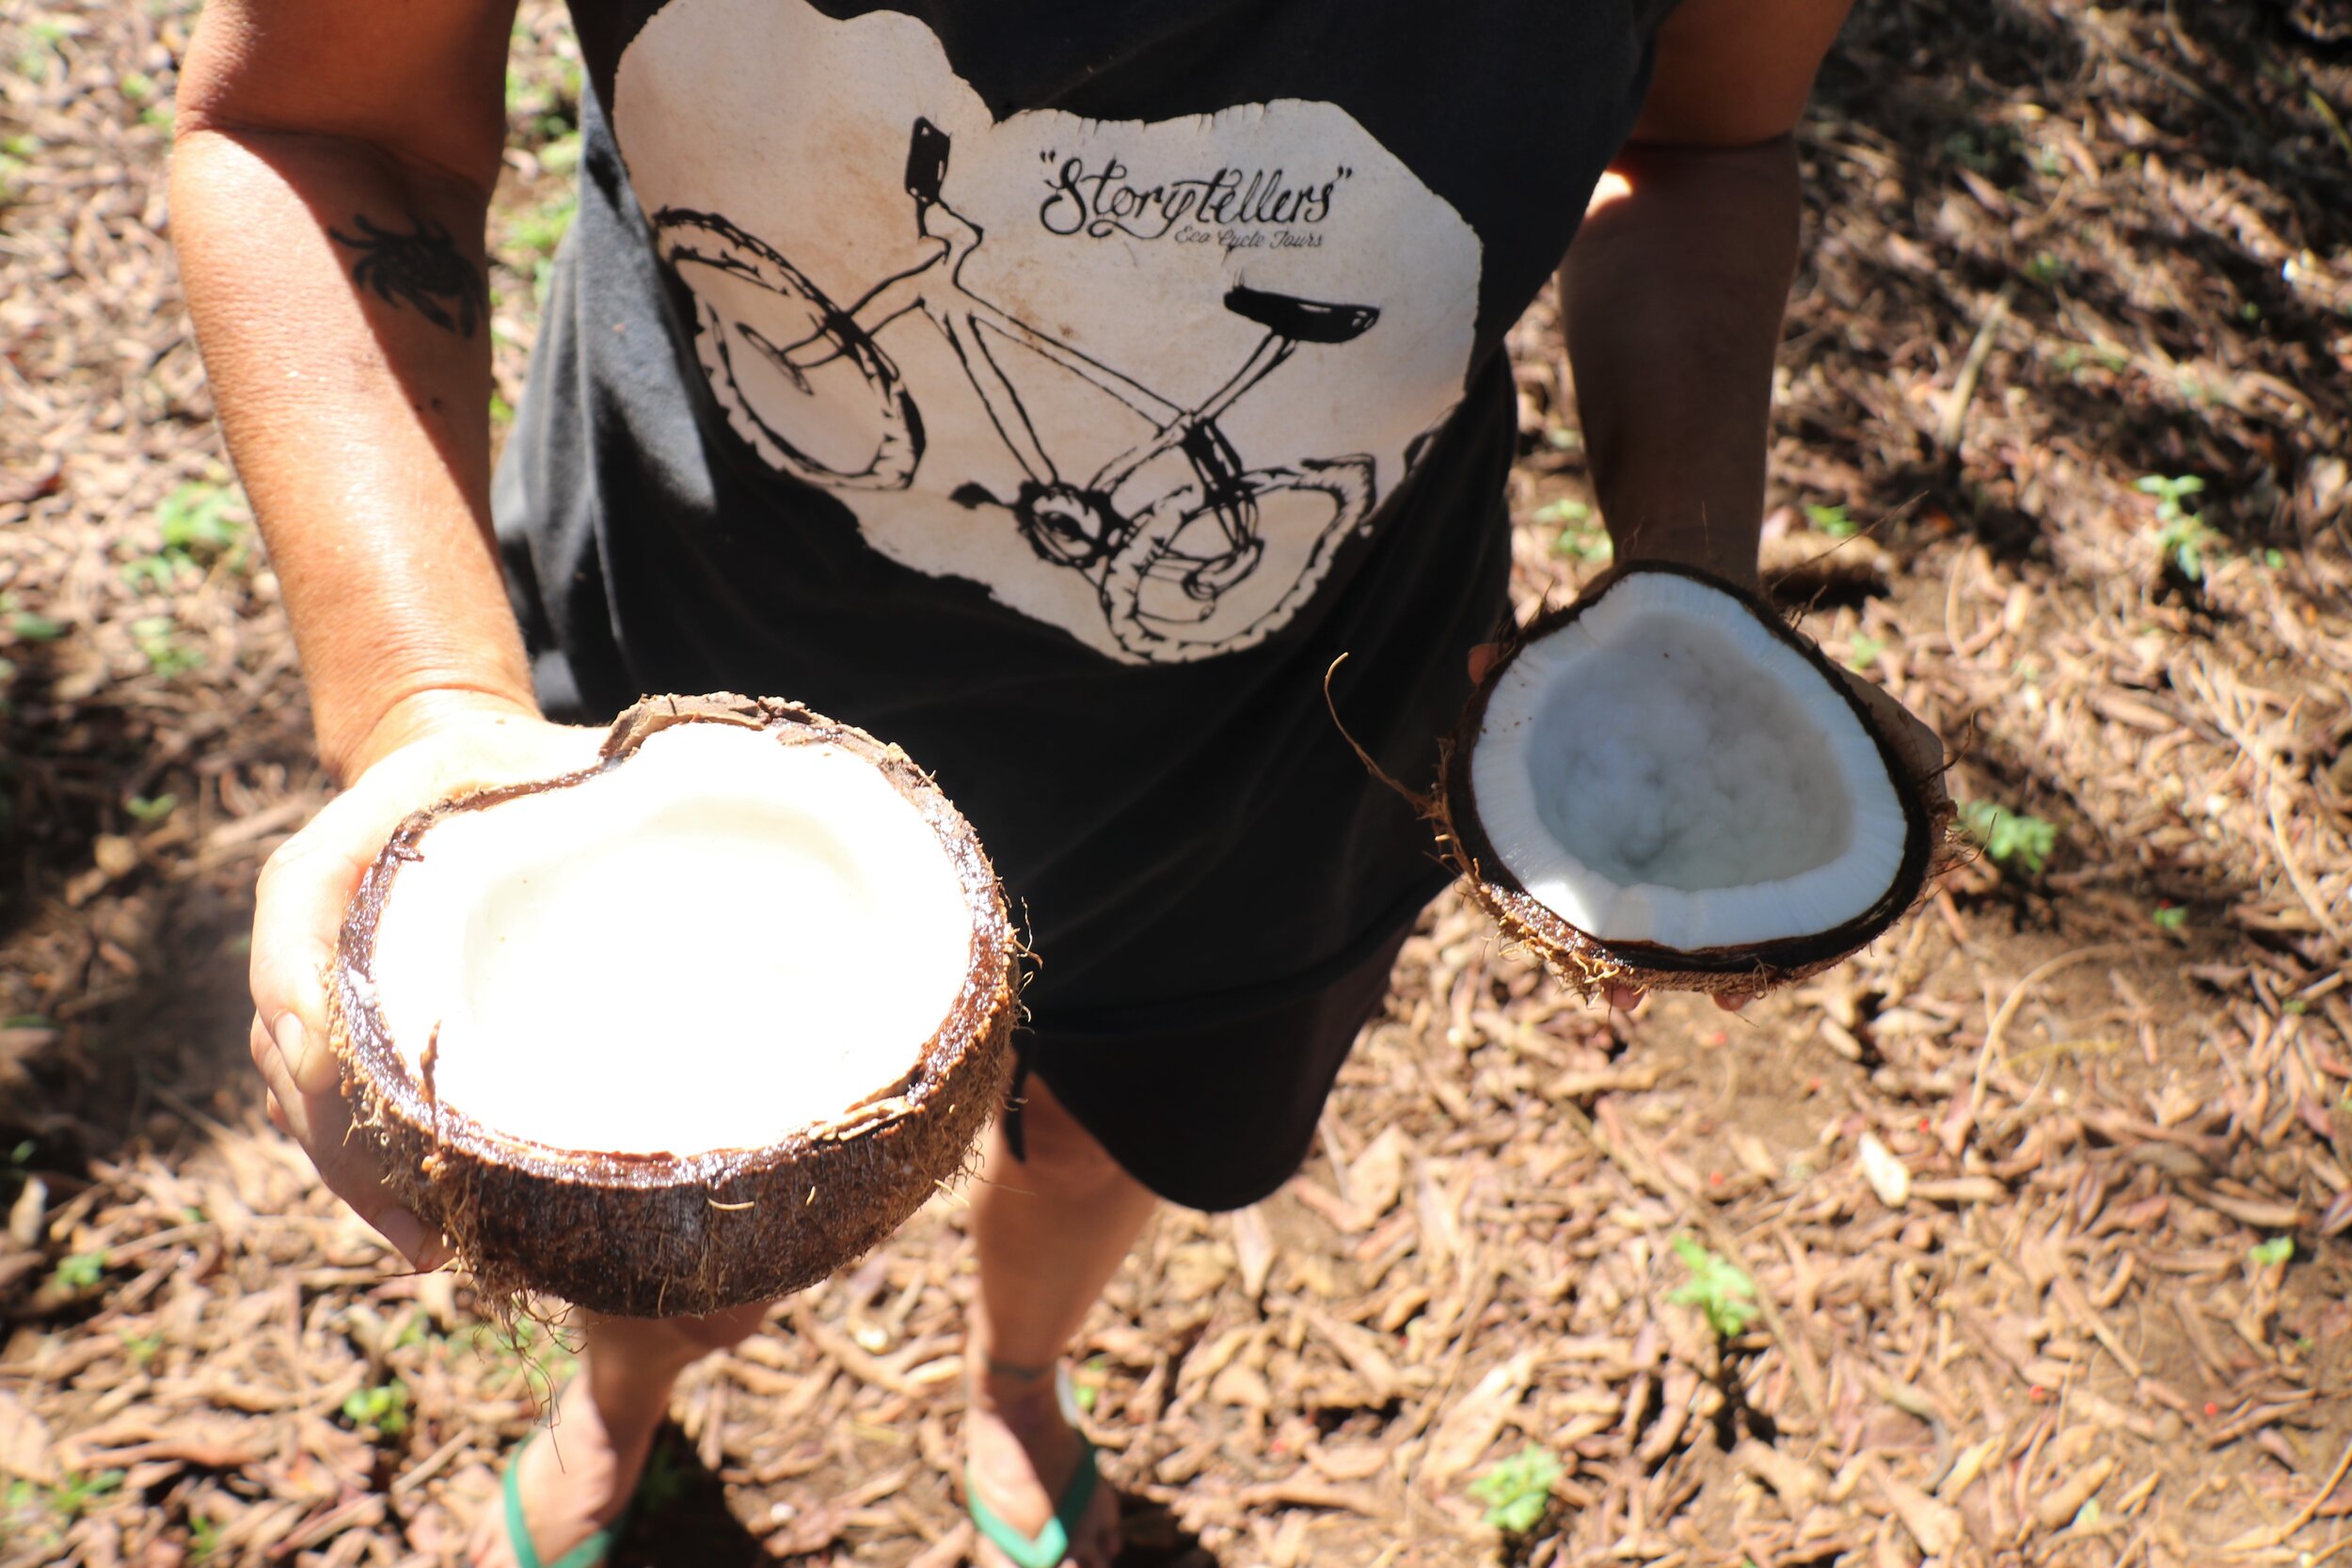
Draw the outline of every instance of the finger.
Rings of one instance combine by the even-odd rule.
[[[326,978],[346,908],[384,835],[354,836],[342,832],[349,815],[334,816],[332,805],[266,863],[257,889],[249,978],[256,1009],[278,1053],[302,1092],[317,1094],[334,1086],[335,1067],[326,1050]]]
[[[1482,682],[1500,656],[1503,645],[1496,642],[1475,644],[1469,651],[1467,657],[1469,676],[1473,684]]]
[[[271,1122],[302,1148],[317,1170],[323,1183],[417,1269],[437,1268],[452,1255],[446,1243],[399,1199],[384,1180],[373,1141],[353,1135],[349,1106],[336,1087],[319,1095],[302,1092],[272,1036],[257,1031],[271,1046],[255,1050],[266,1091],[265,1104]]]
[[[1612,985],[1607,988],[1607,1004],[1614,1009],[1630,1012],[1639,1006],[1645,994],[1640,989],[1627,986]]]
[[[1733,1012],[1742,1010],[1754,998],[1745,994],[1726,992],[1716,992],[1713,998],[1716,1006],[1723,1010]]]

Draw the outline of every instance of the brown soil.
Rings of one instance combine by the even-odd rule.
[[[1629,1021],[1571,1006],[1467,908],[1441,902],[1403,955],[1390,1008],[1352,1059],[1308,1170],[1253,1212],[1164,1216],[1087,1328],[1081,1376],[1140,1564],[1801,1564],[2317,1565],[2351,1540],[2352,1257],[2352,27],[2333,0],[2226,8],[1885,0],[1853,19],[1804,128],[1812,238],[1784,354],[1773,559],[1808,631],[1935,721],[1959,753],[1953,792],[2050,825],[2042,865],[2030,840],[1948,876],[1925,913],[1854,962],[1736,1017],[1671,998]],[[447,1563],[567,1358],[544,1329],[501,1341],[451,1277],[404,1278],[262,1120],[244,1051],[243,934],[258,863],[324,798],[274,583],[221,462],[166,245],[161,172],[183,8],[86,3],[14,7],[0,34],[0,1564]],[[943,1199],[864,1265],[779,1307],[774,1330],[691,1372],[623,1561],[945,1564],[958,1560],[956,1303],[970,1288],[958,1204]],[[572,102],[562,32],[534,6],[520,35],[513,189],[495,228],[501,388],[515,398],[539,264],[561,221]],[[1560,597],[1596,568],[1583,471],[1548,310],[1519,329],[1526,459],[1517,476],[1522,604]],[[1532,1444],[1563,1468],[1532,1528],[1499,1531],[1470,1483]],[[1685,1240],[1749,1271],[1762,1309],[1723,1339],[1683,1294]],[[1861,1168],[1866,1135],[1909,1172],[1894,1207]],[[2145,480],[2204,484],[2169,517]]]

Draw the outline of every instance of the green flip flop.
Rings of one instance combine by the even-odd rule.
[[[1099,1482],[1095,1446],[1082,1436],[1078,1465],[1056,1506],[1054,1514],[1034,1537],[1025,1534],[997,1514],[981,1497],[968,1465],[965,1474],[966,1510],[978,1532],[1006,1555],[1018,1568],[1059,1568],[1069,1556],[1073,1531],[1082,1519]]]
[[[612,1525],[592,1533],[550,1565],[542,1561],[530,1535],[518,1488],[518,1476],[522,1455],[538,1434],[535,1430],[517,1446],[507,1461],[502,1485],[505,1529],[518,1568],[596,1568],[606,1560],[614,1543],[625,1530],[629,1518],[628,1509]]]

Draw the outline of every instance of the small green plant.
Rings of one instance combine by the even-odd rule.
[[[118,1335],[127,1355],[136,1369],[144,1370],[151,1367],[160,1354],[165,1343],[164,1336],[158,1332],[135,1336],[123,1332]]]
[[[1883,654],[1888,644],[1885,640],[1857,632],[1850,639],[1848,664],[1856,671],[1866,671]]]
[[[2007,866],[2013,860],[2030,873],[2040,875],[2055,847],[2056,825],[2036,816],[2016,814],[1991,800],[1971,800],[1961,803],[1959,814],[1963,832],[1997,863]]]
[[[1802,510],[1809,526],[1820,531],[1837,538],[1851,537],[1858,531],[1859,525],[1852,521],[1844,504],[1806,504]]]
[[[2161,929],[2168,931],[2179,931],[2185,927],[2188,912],[2185,907],[2163,903],[2150,912],[2151,922]]]
[[[38,1500],[63,1523],[70,1523],[80,1518],[97,1499],[118,1489],[124,1480],[125,1472],[119,1469],[106,1469],[86,1476],[69,1475],[51,1486],[32,1488],[30,1500]],[[12,1488],[11,1502],[18,1500]]]
[[[1106,1355],[1097,1354],[1089,1357],[1084,1364],[1079,1375],[1072,1380],[1070,1390],[1072,1401],[1082,1413],[1091,1413],[1095,1407],[1107,1376],[1108,1359]]]
[[[167,793],[153,798],[134,795],[125,801],[125,809],[134,819],[144,825],[155,825],[168,818],[179,803],[175,794]]]
[[[193,1568],[198,1568],[213,1560],[219,1549],[222,1526],[209,1516],[197,1516],[190,1524],[186,1562]]]
[[[1593,563],[1607,563],[1613,556],[1613,541],[1597,522],[1590,504],[1573,498],[1565,498],[1544,505],[1534,514],[1535,523],[1559,527],[1549,547],[1553,556]]]
[[[15,135],[0,141],[0,207],[11,204],[20,198],[22,178],[30,170],[32,158],[43,145],[36,138],[26,135]]]
[[[2277,1236],[2255,1244],[2249,1251],[2249,1261],[2260,1267],[2269,1267],[2286,1263],[2293,1258],[2296,1248],[2295,1241],[2289,1236]]]
[[[68,629],[65,624],[34,611],[23,609],[16,595],[11,593],[0,593],[0,615],[5,615],[9,629],[15,636],[27,641],[47,642],[63,636]]]
[[[143,617],[133,621],[129,628],[134,642],[156,675],[168,679],[200,669],[204,662],[203,656],[182,634],[176,618],[167,616]]]
[[[48,81],[53,68],[62,63],[62,55],[57,45],[71,34],[69,28],[60,22],[45,19],[32,23],[24,30],[27,45],[20,50],[16,59],[18,74],[43,84]]]
[[[103,1252],[88,1252],[71,1255],[58,1262],[52,1276],[59,1290],[76,1293],[95,1288],[103,1277],[106,1255]]]
[[[389,1342],[389,1351],[395,1353],[423,1345],[433,1337],[427,1314],[421,1310],[413,1310],[402,1320],[399,1328]]]
[[[2195,475],[2169,477],[2151,474],[2136,482],[2136,490],[2156,498],[2157,543],[2160,559],[2186,581],[2196,584],[2203,579],[2207,554],[2219,541],[2220,536],[2204,522],[2201,515],[2183,504],[2186,499],[2204,493],[2205,481]]]
[[[542,260],[552,257],[576,214],[577,198],[571,191],[567,190],[545,203],[525,213],[515,221],[508,233],[515,246],[532,258]]]
[[[2044,286],[2059,285],[2072,277],[2073,270],[2070,264],[2047,251],[2036,254],[2022,269],[2028,279]]]
[[[358,1427],[372,1428],[384,1438],[397,1438],[406,1431],[409,1423],[409,1392],[404,1381],[394,1379],[383,1385],[352,1390],[342,1404],[342,1413]]]
[[[1565,1472],[1560,1460],[1542,1445],[1530,1444],[1510,1459],[1500,1462],[1470,1483],[1469,1490],[1475,1498],[1487,1504],[1485,1522],[1511,1534],[1530,1531],[1542,1517],[1549,1502],[1551,1489]]]
[[[223,557],[235,565],[243,558],[245,524],[235,514],[239,507],[233,491],[224,486],[201,482],[189,482],[175,488],[158,507],[157,517],[166,555],[201,566]]]
[[[1686,1236],[1674,1239],[1673,1248],[1690,1273],[1690,1278],[1667,1298],[1674,1304],[1697,1307],[1719,1338],[1731,1338],[1742,1334],[1760,1310],[1756,1304],[1756,1289],[1754,1279],[1741,1268]]]

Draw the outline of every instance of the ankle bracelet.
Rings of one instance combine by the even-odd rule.
[[[986,1370],[991,1375],[1025,1383],[1039,1381],[1053,1375],[1057,1364],[1050,1363],[1043,1366],[1022,1365],[1002,1361],[992,1354],[983,1357]]]

